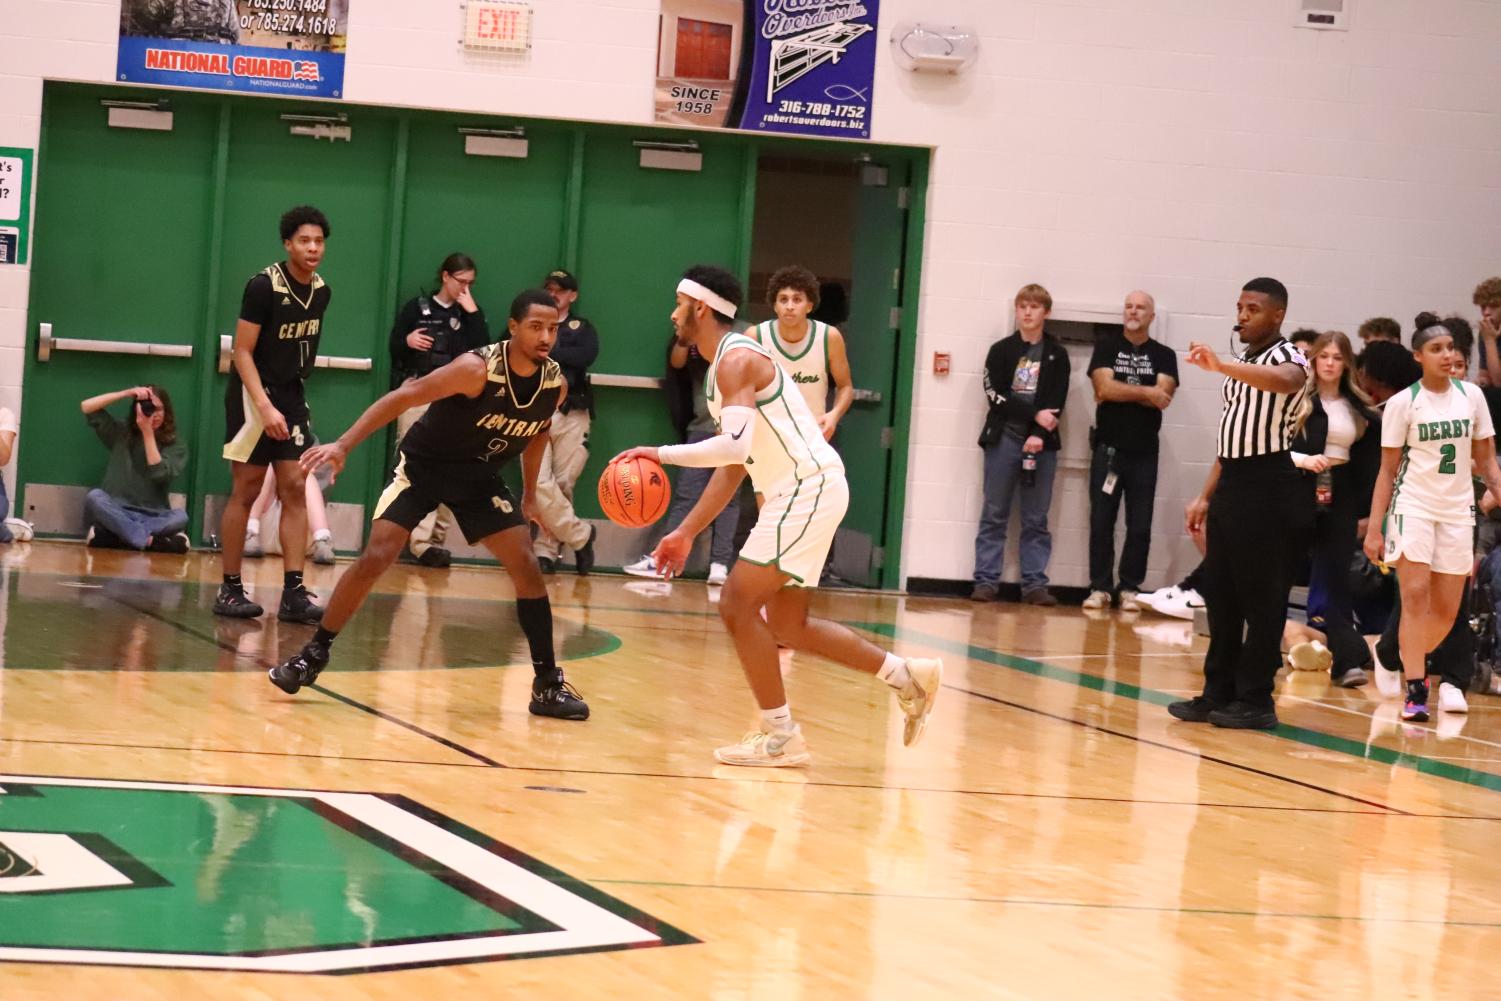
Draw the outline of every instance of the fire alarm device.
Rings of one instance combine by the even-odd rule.
[[[950,373],[951,359],[950,353],[945,352],[935,352],[933,358],[933,371],[935,375],[946,375]]]

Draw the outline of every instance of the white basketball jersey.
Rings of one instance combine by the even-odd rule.
[[[1488,406],[1479,387],[1453,379],[1444,393],[1435,393],[1418,383],[1390,397],[1383,410],[1382,447],[1403,449],[1393,491],[1391,512],[1441,523],[1468,525],[1474,524],[1472,441],[1495,437]]]
[[[815,417],[821,417],[826,413],[830,382],[828,371],[828,324],[810,319],[810,333],[798,344],[790,345],[778,335],[778,321],[774,319],[753,327],[752,336],[771,351],[772,356],[791,377]]]
[[[746,465],[755,490],[767,497],[775,497],[798,481],[829,471],[843,471],[843,465],[837,453],[824,439],[816,420],[802,396],[789,390],[790,376],[777,363],[772,351],[746,335],[730,333],[723,337],[706,377],[705,393],[709,411],[718,427],[723,399],[716,382],[718,363],[731,350],[750,350],[774,361],[775,378],[756,394],[757,424],[753,434],[751,453]]]

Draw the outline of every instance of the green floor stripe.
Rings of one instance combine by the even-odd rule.
[[[1179,700],[1180,696],[1057,666],[883,623],[848,622],[850,626],[906,642],[916,643],[1015,671],[1104,693],[1162,706]],[[1501,793],[1501,774],[1477,770],[1434,759],[1302,727],[1282,723],[1270,734],[1304,745],[1403,768]]]

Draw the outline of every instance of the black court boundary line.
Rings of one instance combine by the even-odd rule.
[[[1127,739],[1142,744],[1189,756],[1242,771],[1375,808],[1386,813],[1410,817],[1415,815],[1407,810],[1289,777],[1193,749],[1180,747],[1080,720],[995,696],[946,683],[943,688],[1035,715],[1071,724],[1078,727]]]
[[[503,764],[456,742],[440,736],[390,714],[333,691],[321,685],[314,684],[305,686],[327,697],[419,734],[447,748],[491,767],[505,768]],[[106,594],[108,599],[190,636],[211,644],[217,648],[240,656],[237,648],[184,623],[160,614],[151,608],[144,608],[119,596]],[[259,666],[266,667],[265,662],[256,660]]]

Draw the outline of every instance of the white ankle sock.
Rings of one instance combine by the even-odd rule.
[[[255,518],[251,518],[247,520],[246,530],[247,536],[254,536],[258,535],[260,527],[260,520]]]
[[[331,540],[331,530],[325,528],[317,530],[314,534],[314,541],[327,541]]]
[[[877,673],[877,677],[893,689],[900,691],[908,687],[912,680],[906,665],[906,660],[891,653],[887,653],[882,666]]]
[[[772,709],[761,709],[761,718],[768,728],[774,731],[788,731],[794,729],[794,725],[789,703]]]

